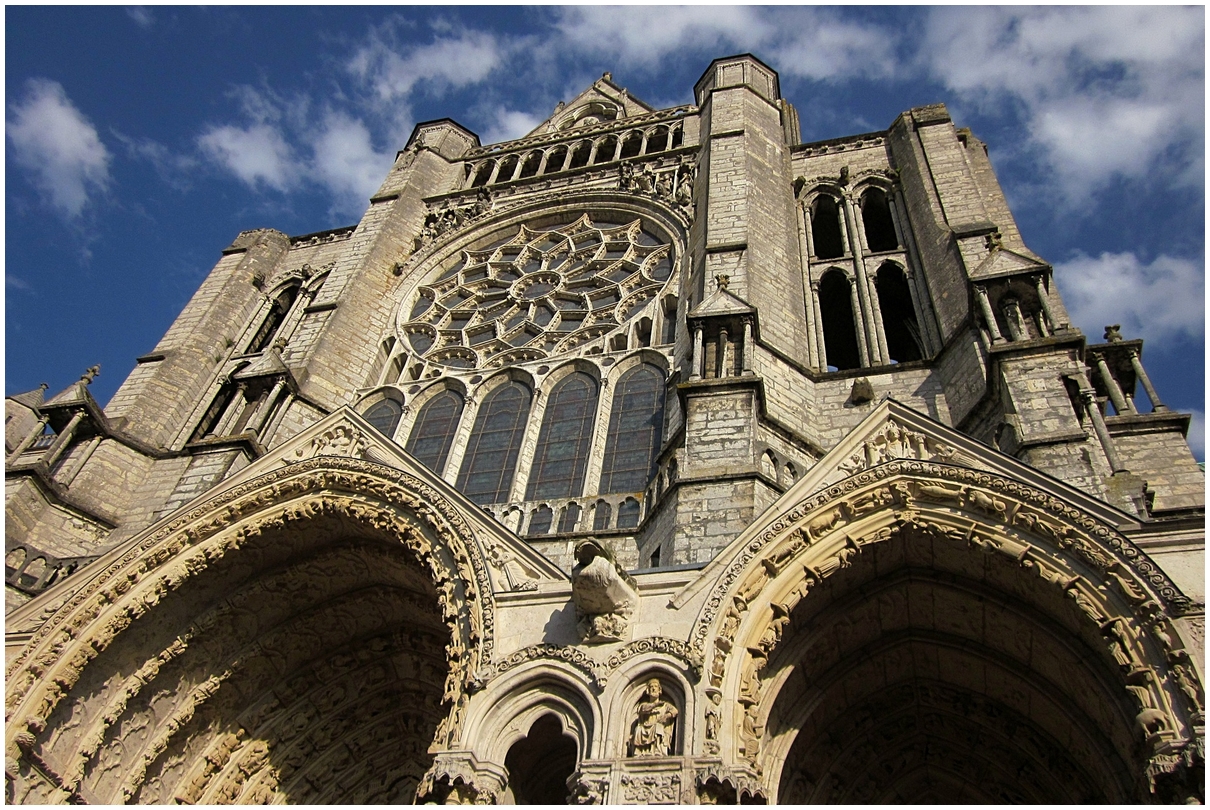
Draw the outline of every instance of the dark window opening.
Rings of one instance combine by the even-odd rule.
[[[650,556],[649,563],[649,567],[654,568],[659,567],[661,560],[661,548],[657,546]]]
[[[573,497],[579,495],[583,487],[591,442],[594,419],[597,408],[597,384],[591,377],[581,372],[576,372],[559,383],[549,397],[537,445],[526,500]]]
[[[861,364],[854,315],[852,310],[849,280],[839,271],[830,271],[824,275],[819,290],[819,304],[822,317],[826,356],[830,369],[843,370],[859,368]]]
[[[837,203],[835,199],[825,194],[816,199],[812,206],[811,217],[812,239],[815,257],[821,259],[839,258],[844,254],[843,241]]]
[[[616,137],[610,136],[605,138],[598,144],[594,164],[598,164],[610,162],[613,160],[617,145]]]
[[[368,385],[374,385],[378,384],[380,375],[395,344],[395,337],[388,337],[381,345],[368,376]]]
[[[574,502],[566,506],[562,511],[560,516],[558,530],[561,533],[569,533],[575,531],[578,524],[581,512],[580,506]]]
[[[537,175],[540,167],[542,156],[542,152],[531,152],[526,158],[521,168],[520,177],[525,178],[531,177]]]
[[[594,512],[593,529],[597,531],[609,529],[612,513],[611,505],[604,501],[598,501]]]
[[[639,347],[649,347],[651,344],[651,336],[652,324],[649,318],[644,317],[640,319],[636,327],[636,334],[637,342]]]
[[[490,393],[480,409],[469,441],[457,485],[470,499],[481,505],[501,502],[508,498],[531,402],[531,394],[527,387],[517,382],[511,382]]]
[[[512,180],[517,168],[518,160],[517,156],[510,156],[501,162],[499,171],[496,178],[496,182],[507,182]]]
[[[681,146],[683,142],[683,129],[680,127],[676,127],[673,131],[672,143],[670,148],[675,149]]]
[[[642,491],[654,475],[663,424],[664,400],[664,375],[654,366],[643,364],[629,371],[620,378],[615,391],[602,469],[601,494]]]
[[[677,299],[675,296],[668,296],[663,300],[664,314],[662,344],[670,344],[675,342]]]
[[[221,418],[231,404],[237,392],[235,386],[229,383],[222,387],[203,416],[190,440],[195,441],[212,434]]]
[[[364,413],[365,419],[376,429],[387,437],[392,439],[402,415],[402,406],[394,400],[386,399],[376,404]]]
[[[567,803],[568,793],[566,782],[577,767],[577,746],[575,741],[563,732],[562,724],[558,716],[547,714],[535,721],[526,737],[513,745],[505,757],[505,767],[509,775],[508,787],[516,804],[562,805]]]
[[[579,143],[572,155],[571,162],[569,168],[579,168],[587,165],[591,154],[592,143],[588,142]]]
[[[548,153],[544,174],[548,174],[554,172],[561,171],[566,158],[567,151],[566,147],[561,146],[553,149]]]
[[[641,508],[639,501],[633,498],[627,498],[618,508],[617,528],[633,528],[638,527]]]
[[[421,409],[404,449],[431,470],[441,475],[458,427],[463,408],[463,398],[456,392],[448,390],[428,401]]]
[[[250,342],[246,353],[253,353],[262,351],[270,345],[287,315],[298,295],[300,289],[296,286],[292,286],[281,293],[273,303],[268,313]]]
[[[490,180],[495,165],[494,161],[487,161],[479,166],[472,183],[472,187],[478,187],[485,186]]]
[[[633,132],[627,136],[623,143],[622,149],[620,155],[620,159],[626,159],[634,157],[640,154],[642,147],[642,134],[639,132]]]
[[[877,272],[876,285],[881,315],[890,359],[895,362],[906,362],[922,359],[924,354],[909,285],[902,269],[892,263],[885,263]]]
[[[549,534],[553,518],[553,514],[550,507],[544,505],[533,511],[527,534],[533,536]]]
[[[867,244],[870,250],[874,252],[888,251],[898,249],[899,245],[885,192],[879,189],[869,189],[861,197],[861,208]]]
[[[668,148],[668,130],[664,127],[657,127],[648,138],[646,154],[650,154],[663,151]]]

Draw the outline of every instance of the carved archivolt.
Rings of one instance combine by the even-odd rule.
[[[612,672],[636,657],[655,653],[667,655],[681,662],[689,673],[695,677],[701,668],[701,660],[694,655],[688,644],[680,640],[657,636],[632,641],[610,655],[603,661],[596,660],[579,647],[547,644],[532,645],[509,654],[498,661],[487,664],[480,669],[474,683],[475,689],[482,689],[493,679],[507,671],[532,661],[544,660],[565,662],[584,674],[590,684],[599,691],[604,689]]]
[[[45,727],[48,716],[73,688],[85,667],[137,618],[151,611],[166,596],[229,554],[237,554],[264,533],[303,526],[321,516],[339,516],[393,538],[408,548],[431,578],[451,640],[445,652],[450,669],[445,698],[455,707],[439,732],[438,745],[449,745],[458,735],[458,721],[475,672],[491,657],[494,635],[494,606],[486,565],[468,523],[435,489],[407,473],[358,459],[317,457],[272,471],[215,496],[155,531],[98,570],[37,631],[7,669],[6,721],[10,763]],[[149,680],[190,642],[186,634],[164,660],[153,659],[132,677],[132,690]],[[227,673],[220,670],[187,699],[193,706],[214,692]],[[110,707],[85,740],[99,740],[122,707]],[[218,619],[204,614],[193,623],[199,630]]]
[[[1047,494],[992,474],[914,460],[899,460],[862,472],[791,508],[745,547],[718,581],[699,616],[689,647],[699,655],[712,640],[706,686],[736,695],[738,705],[730,713],[738,759],[759,772],[766,717],[764,668],[781,640],[795,605],[827,578],[850,565],[868,547],[909,532],[1000,557],[1069,599],[1099,631],[1106,649],[1119,666],[1137,712],[1136,725],[1158,767],[1186,745],[1181,730],[1202,723],[1204,696],[1170,619],[1189,606],[1189,601],[1126,537]]]

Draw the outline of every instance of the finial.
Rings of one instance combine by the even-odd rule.
[[[48,389],[48,383],[44,382],[42,382],[39,387],[39,389],[44,391]]]
[[[723,274],[717,274],[715,278],[717,289],[721,291],[727,291],[729,284],[729,275]]]
[[[839,174],[839,184],[843,186],[848,184],[850,175],[850,169],[848,165],[845,165],[841,167]]]
[[[95,364],[87,369],[85,373],[81,376],[80,381],[87,385],[91,383],[100,372],[100,364]]]
[[[1002,236],[998,229],[987,234],[985,242],[987,249],[993,252],[1002,249]]]
[[[1104,340],[1111,343],[1121,342],[1124,339],[1120,333],[1121,324],[1105,325]]]
[[[612,81],[612,73],[609,71],[607,71],[602,74],[602,79],[608,81]]]

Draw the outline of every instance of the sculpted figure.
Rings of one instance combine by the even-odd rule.
[[[658,679],[652,678],[647,682],[644,694],[637,707],[638,718],[632,734],[631,751],[632,756],[671,756],[673,745],[673,733],[678,712],[675,706],[662,698],[662,688]]]

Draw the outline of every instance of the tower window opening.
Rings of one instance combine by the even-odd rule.
[[[923,359],[924,353],[910,288],[903,270],[888,261],[879,268],[875,280],[880,311],[890,359],[897,363]]]
[[[856,324],[852,307],[849,281],[841,271],[831,270],[824,275],[819,287],[820,309],[822,316],[826,356],[831,369],[838,370],[856,369],[861,365],[856,333]]]
[[[511,181],[516,173],[518,162],[518,157],[514,155],[503,159],[500,164],[500,168],[495,180],[499,183]]]
[[[299,286],[292,286],[282,292],[272,304],[269,311],[248,346],[247,353],[261,352],[271,344],[299,293]]]
[[[840,258],[844,253],[838,206],[835,199],[827,195],[821,195],[813,203],[811,209],[811,217],[812,239],[815,257],[821,259]]]
[[[567,155],[567,149],[563,145],[552,149],[548,152],[547,156],[545,169],[543,173],[546,174],[561,171]]]
[[[648,138],[646,153],[650,154],[663,151],[667,149],[669,140],[667,128],[662,126],[655,129]]]
[[[899,245],[886,194],[881,189],[871,188],[862,195],[860,203],[867,244],[871,252],[889,251],[899,249]]]

